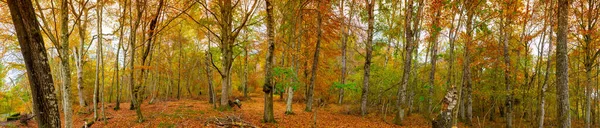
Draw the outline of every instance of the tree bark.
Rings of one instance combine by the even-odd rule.
[[[96,6],[97,24],[97,38],[98,36],[96,51],[96,67],[95,78],[93,102],[93,110],[94,114],[93,119],[95,122],[98,118],[98,113],[97,109],[100,96],[99,95],[100,81],[101,83],[100,76],[100,67],[102,59],[102,54],[101,50],[102,44],[102,14],[101,9],[102,11],[102,6],[100,1],[98,1]]]
[[[273,114],[273,100],[274,86],[271,84],[273,83],[272,79],[273,75],[272,73],[273,67],[272,69],[274,58],[273,60],[275,46],[274,41],[273,20],[272,13],[273,7],[270,0],[265,0],[266,6],[266,21],[268,45],[269,45],[265,65],[265,82],[263,87],[263,91],[265,95],[264,114],[263,119],[264,122],[271,123],[275,122],[275,120]]]
[[[39,24],[36,18],[35,12],[31,1],[27,0],[7,0],[6,2],[8,5],[13,23],[21,50],[27,71],[28,80],[29,80],[35,116],[37,122],[39,127],[61,127],[61,123],[60,118],[58,104],[53,83],[50,67],[48,63],[47,55],[42,36],[40,32]]]
[[[375,0],[365,0],[366,6],[367,6],[368,16],[368,29],[367,31],[368,35],[366,43],[366,54],[364,66],[364,70],[363,83],[361,101],[361,115],[364,116],[367,114],[367,107],[368,93],[369,85],[370,67],[372,55],[372,46],[374,30],[374,14],[373,16],[374,6]]]
[[[231,32],[233,24],[232,25],[233,19],[233,11],[232,0],[224,0],[219,2],[221,7],[220,11],[221,19],[221,41],[220,48],[222,56],[222,71],[220,72],[222,80],[221,83],[221,93],[220,106],[226,106],[228,102],[229,98],[229,93],[231,82],[231,78],[230,74],[233,61],[233,49],[235,40],[232,36]]]
[[[413,30],[411,27],[411,22],[413,11],[413,0],[408,0],[408,3],[406,3],[405,24],[404,29],[405,27],[405,36],[404,36],[406,43],[405,42],[404,60],[403,73],[399,88],[398,88],[396,104],[397,111],[395,115],[394,122],[395,124],[400,125],[401,125],[405,114],[405,110],[403,110],[407,107],[406,102],[406,89],[408,85],[408,80],[411,73],[412,54],[413,42]]]
[[[143,122],[143,117],[140,106],[141,106],[141,98],[142,100],[140,93],[141,89],[140,88],[141,86],[136,87],[134,79],[134,75],[135,55],[135,46],[137,30],[141,20],[144,9],[143,9],[146,3],[146,1],[140,2],[140,0],[136,0],[136,9],[137,13],[135,22],[132,26],[130,34],[130,43],[129,45],[131,50],[130,63],[130,89],[131,93],[130,94],[132,105],[129,109],[135,109],[137,117],[138,117],[138,122]]]
[[[503,67],[504,73],[504,84],[506,88],[506,96],[507,96],[505,105],[506,109],[505,111],[506,125],[507,128],[511,128],[512,126],[512,116],[513,118],[512,109],[512,96],[511,79],[512,81],[511,75],[511,71],[512,67],[510,62],[509,43],[511,33],[510,24],[511,23],[510,14],[504,14],[506,17],[502,18],[503,22],[501,25],[502,30],[500,30],[502,34],[501,36],[502,40],[503,53],[504,69]],[[510,6],[514,6],[510,3],[512,3],[515,1],[511,1],[505,4],[504,10],[506,10],[510,13],[512,9]]]
[[[569,15],[568,11],[570,4],[568,0],[558,0],[558,14],[557,18],[558,23],[557,36],[556,59],[557,94],[558,92],[557,104],[558,112],[557,110],[558,119],[557,117],[558,126],[562,128],[566,128],[571,127],[571,122],[569,101],[568,72],[568,56],[567,39],[568,27],[569,25],[567,20]]]
[[[540,91],[540,103],[538,109],[539,107],[538,124],[538,128],[543,128],[544,126],[545,108],[545,93],[548,86],[549,75],[550,73],[551,60],[552,42],[552,34],[550,34],[549,37],[548,45],[549,45],[547,54],[548,58],[546,63],[546,67],[544,77],[543,83],[542,83]],[[550,33],[552,33],[552,29],[550,29]]]
[[[347,68],[346,64],[347,58],[346,54],[348,35],[348,27],[351,20],[347,20],[349,21],[342,21],[347,25],[343,25],[342,28],[342,36],[341,40],[342,45],[341,50],[341,79],[340,77],[341,84],[345,84],[346,82],[346,73]],[[344,88],[340,88],[339,91],[338,104],[342,104],[344,99]],[[344,6],[344,0],[341,0],[340,11],[345,18],[344,10],[343,8]],[[352,11],[353,10],[349,11],[352,12]]]
[[[312,106],[314,98],[314,89],[316,77],[316,72],[317,74],[319,56],[320,46],[322,38],[322,14],[321,10],[317,10],[317,23],[318,21],[317,29],[318,33],[317,34],[317,38],[314,55],[313,57],[314,59],[312,65],[310,81],[310,85],[309,85],[307,98],[305,111],[310,112],[312,111]],[[321,5],[320,1],[318,1],[317,6],[320,7]]]
[[[439,23],[442,7],[442,1],[440,0],[434,0],[432,3],[433,9],[435,10],[433,15],[434,19],[432,21],[432,28],[431,33],[432,31],[431,42],[432,44],[430,50],[431,48],[431,69],[429,79],[429,89],[428,108],[427,110],[430,114],[433,110],[433,104],[431,99],[434,99],[435,80],[435,76],[437,59],[437,50],[438,44],[437,39],[439,35],[441,28],[439,25]]]
[[[77,72],[77,86],[78,92],[79,106],[83,108],[87,107],[87,102],[86,102],[84,97],[83,76],[83,68],[84,64],[83,57],[85,54],[87,50],[85,48],[85,32],[86,32],[85,28],[87,28],[87,20],[86,20],[88,17],[87,12],[88,14],[88,8],[83,8],[82,14],[78,14],[83,16],[83,20],[79,19],[78,18],[79,22],[75,22],[78,28],[79,32],[80,46],[75,49],[76,55],[75,59],[76,59],[75,63]],[[86,6],[86,4],[82,4],[79,6]],[[86,110],[84,109],[84,111],[88,111]]]
[[[214,90],[212,73],[210,63],[212,60],[212,54],[210,53],[211,43],[211,36],[209,35],[207,35],[208,41],[207,49],[205,52],[205,62],[207,78],[209,93],[209,103],[211,103],[213,104],[213,108],[216,108],[216,94],[215,90]]]
[[[581,1],[581,8],[578,17],[580,25],[578,25],[580,30],[584,30],[586,33],[581,34],[580,37],[583,37],[583,41],[584,59],[585,73],[586,77],[585,84],[585,114],[584,127],[587,128],[591,127],[592,123],[592,103],[592,72],[593,68],[597,63],[596,61],[600,52],[597,48],[594,48],[597,42],[594,42],[594,37],[590,31],[597,30],[596,25],[597,21],[598,21],[597,17],[599,16],[598,12],[600,8],[599,2],[595,0],[588,0],[586,4],[583,4],[586,2]],[[587,8],[582,6],[585,6],[587,4]]]
[[[119,40],[118,44],[117,53],[115,60],[116,79],[117,90],[116,103],[114,110],[119,110],[120,108],[121,86],[122,86],[119,82],[119,58],[121,47],[123,47],[124,28],[126,13],[127,4],[127,0],[124,0],[124,5],[122,6],[123,10],[122,10],[120,22],[121,26],[119,29]],[[126,58],[125,54],[124,56],[124,60]],[[125,61],[124,62],[125,64]]]
[[[443,104],[440,113],[432,122],[432,127],[435,128],[451,128],[452,126],[452,119],[453,121],[452,114],[452,110],[456,107],[458,98],[458,93],[454,87],[452,87],[446,94],[443,100],[442,99]]]
[[[71,73],[69,61],[70,54],[69,53],[69,49],[68,16],[68,4],[67,0],[61,0],[61,8],[60,12],[61,18],[61,37],[60,42],[61,40],[61,45],[59,50],[60,54],[62,78],[62,90],[63,106],[63,110],[65,122],[65,128],[71,128],[73,124],[72,115],[72,110],[70,100]]]
[[[243,65],[243,78],[244,76],[243,81],[243,93],[245,98],[249,98],[248,93],[248,72],[249,68],[248,65],[249,67],[248,58],[249,54],[248,53],[248,45],[250,44],[245,44],[244,49],[244,64],[246,65]]]
[[[181,77],[182,73],[181,70],[182,72],[181,65],[182,61],[181,60],[183,59],[182,44],[183,46],[182,42],[180,42],[179,47],[179,57],[180,55],[178,62],[179,60],[178,65],[178,76],[177,93],[177,99],[180,100],[181,92],[180,94],[181,90],[181,81],[182,81]]]

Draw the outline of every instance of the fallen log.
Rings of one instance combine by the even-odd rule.
[[[210,119],[205,122],[205,126],[209,126],[211,124],[222,127],[245,127],[256,128],[258,127],[248,122],[241,119],[240,117],[231,115],[232,116],[228,116],[220,118],[214,117]]]

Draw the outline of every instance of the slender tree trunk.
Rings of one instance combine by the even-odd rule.
[[[366,43],[366,54],[364,68],[363,85],[362,89],[361,104],[361,115],[364,116],[367,114],[367,106],[368,94],[369,84],[370,68],[372,52],[372,46],[373,38],[374,30],[373,32],[374,26],[374,14],[373,16],[374,6],[375,0],[364,0],[367,4],[368,18],[368,31],[367,29],[368,37]]]
[[[69,61],[70,53],[69,55],[69,50],[68,17],[68,8],[67,4],[68,4],[67,0],[61,0],[61,8],[60,12],[61,18],[61,37],[60,42],[61,40],[61,45],[59,50],[60,54],[62,78],[62,86],[63,110],[65,121],[65,128],[71,128],[73,124],[72,117],[72,110],[70,100],[71,73]]]
[[[543,83],[542,83],[540,91],[540,99],[538,121],[538,128],[543,128],[544,126],[545,108],[545,93],[548,86],[548,82],[549,78],[551,62],[552,44],[552,34],[550,34],[549,37],[548,45],[549,45],[547,54],[548,58],[546,63],[546,67],[544,77]],[[552,29],[550,29],[550,33],[552,33]]]
[[[149,104],[155,103],[154,102],[154,101],[159,94],[159,89],[157,89],[156,85],[160,80],[160,74],[157,74],[157,72],[155,69],[152,74],[153,74],[152,77],[153,77],[152,80],[152,87],[151,87],[152,89],[150,93],[151,93],[151,97],[152,97],[150,101],[149,100]],[[157,48],[158,49],[152,52],[159,52],[161,50],[160,47],[162,45],[158,45]],[[156,53],[152,53],[150,56],[152,59],[153,54],[157,54]],[[162,41],[162,39],[161,37],[159,41]],[[151,62],[150,66],[152,64]],[[157,78],[154,78],[155,77]]]
[[[317,10],[317,21],[318,23],[317,28],[318,32],[317,35],[317,39],[316,46],[313,58],[314,58],[312,65],[310,81],[310,85],[309,85],[307,98],[305,111],[311,112],[312,110],[312,106],[314,98],[314,89],[316,77],[316,72],[317,74],[319,55],[320,47],[322,36],[322,15],[320,10]],[[321,5],[320,1],[317,2],[319,2],[317,6],[320,7]]]
[[[405,114],[405,110],[403,110],[407,107],[406,102],[406,89],[408,85],[408,80],[411,73],[412,54],[413,42],[413,30],[410,25],[411,25],[411,21],[413,12],[413,0],[408,0],[408,3],[406,3],[405,24],[405,37],[404,37],[406,42],[405,45],[404,60],[403,73],[399,88],[398,89],[396,104],[397,111],[395,116],[394,123],[398,125],[401,125]]]
[[[473,34],[473,28],[474,10],[476,9],[477,5],[472,5],[475,4],[474,1],[466,1],[465,3],[468,8],[467,9],[467,18],[466,22],[467,40],[464,47],[465,47],[464,57],[463,78],[463,84],[462,95],[463,99],[459,101],[463,102],[463,106],[459,108],[463,110],[464,110],[464,115],[463,119],[467,125],[471,125],[472,117],[472,99],[471,94],[472,90],[471,65],[470,67],[471,61],[471,49]]]
[[[83,59],[86,52],[85,49],[85,28],[87,28],[87,21],[85,20],[79,20],[76,25],[77,25],[79,31],[80,47],[79,47],[75,49],[76,53],[75,61],[76,65],[77,75],[77,86],[78,92],[79,106],[83,108],[87,107],[87,104],[84,97],[83,80],[83,67],[84,63]],[[83,19],[87,19],[87,9],[84,13],[79,15],[84,15]],[[88,111],[86,110],[84,109],[84,111]]]
[[[115,65],[116,81],[117,89],[116,104],[114,108],[114,110],[118,110],[120,109],[120,105],[121,87],[122,86],[119,82],[119,57],[121,48],[123,45],[123,40],[124,34],[123,30],[125,21],[126,9],[127,5],[127,1],[125,0],[124,1],[123,10],[121,14],[122,16],[122,18],[120,20],[121,27],[119,29],[119,40],[117,48],[117,54],[115,58]],[[125,55],[124,58],[126,58]]]
[[[102,6],[100,1],[98,1],[96,7],[97,7],[96,11],[97,19],[97,38],[98,36],[96,51],[96,66],[95,79],[93,105],[93,110],[94,114],[93,119],[95,122],[98,118],[98,111],[97,109],[99,100],[100,82],[101,82],[100,77],[100,67],[102,59],[102,54],[101,50],[103,38],[102,40]]]
[[[455,55],[454,51],[455,47],[455,42],[457,35],[458,29],[459,31],[460,26],[462,26],[463,11],[462,10],[458,8],[458,4],[452,7],[454,14],[454,15],[451,22],[449,42],[449,52],[448,66],[449,64],[448,71],[448,76],[446,82],[446,88],[448,89],[456,86],[455,84],[454,77],[455,79],[454,64]],[[453,114],[453,126],[457,126],[458,124],[458,119],[459,111],[454,111]],[[461,110],[462,109],[460,105],[461,98],[461,94],[459,92],[458,101],[457,110]],[[455,19],[456,15],[459,15],[458,20]],[[455,26],[454,22],[456,21],[458,22]],[[489,117],[493,118],[493,115]],[[492,99],[494,98],[493,96]]]
[[[181,90],[181,81],[182,81],[181,77],[182,73],[181,70],[182,72],[181,65],[182,61],[181,60],[183,59],[182,54],[183,54],[182,49],[182,42],[180,42],[179,49],[179,54],[180,58],[179,56],[178,71],[178,78],[177,93],[177,99],[180,100]]]
[[[138,122],[143,122],[143,117],[140,106],[141,106],[141,102],[140,87],[136,87],[135,84],[134,78],[135,52],[135,46],[137,30],[139,25],[140,25],[140,21],[142,17],[143,9],[147,1],[141,2],[138,0],[136,2],[136,12],[137,10],[136,20],[134,24],[132,24],[132,28],[130,34],[130,46],[129,44],[131,50],[130,63],[130,91],[131,91],[130,95],[133,106],[130,106],[130,110],[131,108],[135,109],[137,117],[138,117]]]
[[[345,84],[346,78],[346,71],[347,69],[346,64],[347,58],[346,56],[347,40],[348,33],[347,33],[349,25],[343,25],[342,28],[342,37],[341,41],[342,45],[341,52],[342,52],[341,59],[341,84]],[[339,92],[338,103],[338,104],[342,104],[344,99],[344,88],[340,88]],[[340,12],[344,15],[344,8],[343,10],[344,4],[344,0],[341,0],[340,8]],[[350,19],[349,21],[343,21],[343,23],[348,24],[350,23]]]
[[[434,96],[435,81],[435,77],[437,58],[437,50],[438,44],[437,39],[441,30],[441,26],[440,28],[439,23],[442,7],[442,1],[440,0],[435,0],[431,3],[434,7],[431,8],[435,9],[433,16],[434,18],[432,21],[432,26],[433,30],[432,31],[431,42],[432,44],[430,50],[431,48],[431,69],[429,79],[429,90],[428,107],[428,112],[431,113],[433,112],[433,103]]]
[[[592,82],[592,75],[591,77],[592,69],[592,64],[593,60],[588,60],[591,61],[583,65],[585,65],[586,85],[585,90],[586,88],[585,95],[585,118],[584,120],[585,124],[584,128],[589,128],[591,120],[590,121],[591,115],[591,96],[592,90],[591,86]]]
[[[557,19],[558,23],[557,36],[556,60],[557,94],[558,92],[557,104],[558,112],[557,110],[558,119],[557,117],[558,126],[562,128],[566,128],[571,127],[571,122],[569,102],[569,97],[568,76],[569,72],[568,71],[568,61],[567,32],[569,24],[567,23],[568,18],[567,18],[569,14],[568,11],[570,4],[568,0],[558,0],[558,14]]]
[[[106,122],[106,116],[104,112],[104,98],[105,100],[104,93],[104,79],[105,81],[104,74],[104,50],[101,46],[100,49],[100,60],[101,72],[100,70],[101,75],[100,82],[101,82],[99,90],[100,96],[100,104],[101,102],[100,111],[102,116],[102,120]],[[102,40],[102,38],[99,38],[99,40]],[[102,13],[102,11],[99,12]],[[102,18],[99,19],[102,20]],[[99,44],[101,45],[102,45],[103,44]]]
[[[207,35],[208,41],[207,49],[205,52],[205,62],[206,70],[209,92],[209,103],[211,103],[213,104],[213,108],[216,108],[216,94],[215,90],[214,90],[212,73],[210,63],[212,60],[212,54],[210,53],[211,37],[210,35]]]
[[[243,83],[243,93],[245,98],[249,98],[248,93],[248,72],[249,68],[248,65],[249,67],[248,58],[248,45],[250,44],[246,44],[244,47],[244,62],[245,62],[243,66],[244,67],[243,76],[244,77],[243,80],[244,80]]]
[[[592,72],[593,68],[597,63],[596,61],[600,52],[597,48],[594,48],[595,42],[594,36],[589,33],[584,33],[579,36],[583,38],[583,45],[585,55],[584,62],[586,76],[585,87],[586,85],[585,98],[585,128],[591,127],[593,123],[592,118],[593,111],[592,108],[592,90],[593,92],[592,85]],[[581,24],[579,26],[580,30],[589,31],[597,30],[596,25],[599,16],[598,11],[600,11],[600,3],[596,0],[587,0],[587,9],[581,8],[583,12],[579,12],[582,16],[578,18]],[[580,6],[585,6],[584,4]],[[586,25],[581,25],[584,23]]]
[[[512,126],[512,100],[511,75],[510,77],[512,67],[510,62],[509,47],[509,42],[511,33],[509,32],[513,30],[511,30],[509,24],[511,23],[511,19],[507,17],[502,19],[505,22],[501,24],[503,30],[501,30],[502,36],[503,57],[504,65],[504,84],[506,88],[507,93],[506,96],[507,96],[505,105],[506,109],[505,111],[506,121],[506,126],[507,128],[511,128]],[[511,2],[510,2],[506,4],[505,10],[511,10],[511,8],[507,6],[512,6]],[[504,15],[508,15],[510,14],[506,14]]]
[[[32,3],[30,0],[7,0],[6,2],[8,5],[13,23],[21,50],[27,71],[27,75],[29,80],[34,109],[35,117],[39,127],[61,127],[61,123],[60,118],[57,98],[55,92],[53,81],[45,47],[42,36]]]
[[[274,58],[273,60],[275,45],[274,41],[274,37],[273,24],[274,24],[272,14],[273,7],[270,0],[265,0],[266,6],[266,20],[267,34],[268,44],[269,44],[265,67],[265,83],[263,87],[263,91],[265,95],[264,114],[263,119],[264,122],[271,123],[275,122],[275,120],[273,114],[273,99],[274,87],[272,79],[273,75],[272,74],[273,67],[272,69]]]
[[[101,83],[99,89],[99,96],[101,104],[101,110],[102,120],[105,121],[106,121],[104,108],[105,98],[104,93],[105,83],[105,79],[104,68],[105,70],[104,63],[104,52],[103,47],[101,43],[98,44],[100,44],[100,48],[99,46],[100,51],[100,55],[101,73]],[[101,23],[102,21],[102,15],[99,16],[101,17],[99,19]],[[99,38],[99,42],[102,40],[103,40],[103,38]],[[100,12],[101,15],[102,13],[103,11],[101,10]],[[99,31],[100,33],[102,29],[100,29]],[[101,5],[101,8],[102,8],[103,5]],[[102,33],[99,34],[101,35]],[[102,36],[98,36],[100,37]]]

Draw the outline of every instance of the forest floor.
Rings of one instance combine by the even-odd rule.
[[[264,100],[263,96],[259,94],[251,94],[249,100],[243,100],[241,109],[236,107],[232,110],[225,110],[213,109],[213,106],[205,98],[187,99],[164,101],[159,101],[152,104],[143,104],[142,109],[145,120],[143,123],[137,123],[137,118],[135,111],[129,110],[129,103],[121,103],[121,110],[117,111],[113,110],[114,104],[110,104],[106,105],[106,117],[109,118],[105,123],[100,121],[92,125],[92,127],[216,127],[215,125],[205,123],[209,120],[229,116],[237,116],[246,121],[258,127],[310,127],[313,123],[313,112],[308,112],[304,111],[305,105],[302,103],[293,103],[293,115],[285,115],[285,102],[274,98],[274,115],[277,123],[262,123]],[[388,118],[389,123],[384,122],[381,117],[374,114],[364,117],[344,113],[343,106],[333,104],[329,104],[321,108],[317,108],[317,126],[322,127],[399,127],[391,123],[392,117]],[[413,116],[407,117],[405,127],[428,127],[428,125],[424,125],[426,120],[420,116],[413,114]],[[93,117],[93,113],[88,115],[79,115],[75,120],[75,126],[82,126],[84,119]]]
[[[373,113],[363,117],[354,112],[349,111],[357,111],[349,105],[328,104],[323,107],[318,108],[313,108],[313,112],[306,112],[304,103],[293,103],[293,115],[285,115],[285,102],[274,96],[274,115],[277,123],[262,123],[264,99],[262,94],[251,94],[250,99],[242,100],[242,107],[231,110],[224,110],[214,109],[211,103],[210,105],[206,98],[198,98],[175,100],[157,100],[152,104],[142,104],[142,111],[145,121],[142,123],[138,123],[135,111],[129,109],[129,102],[121,103],[121,110],[113,110],[115,103],[105,104],[106,122],[98,121],[91,126],[94,127],[106,127],[110,128],[133,127],[161,127],[165,128],[178,127],[218,127],[215,125],[207,122],[212,119],[230,116],[238,117],[251,124],[258,127],[311,127],[314,122],[314,110],[316,109],[317,113],[317,127],[397,127],[420,128],[427,128],[431,127],[429,120],[418,114],[412,114],[405,119],[403,126],[394,125],[392,122],[393,118],[393,113],[388,113],[385,122],[380,114]],[[74,126],[79,127],[83,126],[85,120],[89,120],[93,118],[93,114],[80,114],[74,113]],[[503,123],[494,121],[483,124],[475,123],[472,127],[502,127]],[[36,127],[35,121],[31,120],[27,122],[29,127]],[[24,127],[28,127],[19,124],[15,126]],[[574,120],[575,124],[581,124]],[[459,123],[459,127],[464,126]]]

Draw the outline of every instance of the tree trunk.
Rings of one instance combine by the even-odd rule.
[[[273,75],[272,74],[273,67],[272,69],[274,58],[273,60],[275,46],[274,41],[273,20],[272,13],[273,7],[270,0],[266,0],[266,20],[267,34],[268,44],[269,44],[265,67],[265,82],[263,88],[263,92],[265,93],[265,97],[264,112],[263,121],[269,123],[274,123],[275,121],[273,114],[273,99],[274,87],[272,79]]]
[[[366,54],[364,68],[363,85],[362,89],[361,104],[361,115],[364,116],[367,114],[367,106],[368,94],[369,84],[370,68],[372,52],[372,47],[373,37],[374,31],[373,33],[374,23],[374,17],[373,13],[375,0],[364,0],[367,4],[368,18],[368,31],[367,29],[368,37],[366,43]]]
[[[314,55],[313,57],[314,59],[312,65],[310,81],[310,85],[309,85],[307,98],[305,111],[310,112],[312,111],[312,106],[314,98],[314,89],[316,77],[316,72],[317,74],[319,56],[320,46],[321,41],[322,37],[322,17],[321,10],[317,10],[317,17],[318,23],[317,28],[318,32],[317,34],[317,38]],[[321,5],[320,1],[318,1],[317,6],[320,7]]]
[[[97,7],[96,11],[97,19],[97,38],[98,36],[96,51],[96,67],[95,78],[94,91],[93,106],[93,110],[94,114],[93,119],[95,122],[98,118],[98,111],[97,109],[99,100],[100,82],[101,82],[100,77],[100,70],[104,70],[99,68],[100,67],[102,59],[102,54],[101,50],[103,38],[102,35],[102,14],[101,9],[102,11],[102,6],[100,1],[98,1],[96,7]]]
[[[544,78],[541,89],[540,90],[540,103],[538,109],[539,107],[538,124],[538,128],[543,128],[544,126],[545,108],[545,93],[548,86],[549,75],[550,73],[551,60],[552,42],[552,34],[550,34],[549,37],[548,45],[549,45],[547,54],[548,58],[546,63],[546,67],[545,71]],[[550,29],[550,33],[552,33],[552,29]]]
[[[67,4],[68,4],[67,0],[61,0],[61,8],[60,12],[61,18],[61,37],[60,42],[61,40],[61,45],[59,50],[60,54],[62,78],[62,86],[63,110],[65,121],[65,128],[71,128],[73,124],[72,117],[72,110],[70,100],[71,73],[69,61],[70,53],[69,55],[69,50],[68,17],[68,8]]]
[[[469,8],[467,10],[467,19],[466,23],[467,27],[466,29],[467,33],[467,40],[465,44],[464,60],[463,75],[463,88],[464,100],[463,98],[464,107],[460,109],[465,110],[464,115],[465,113],[465,117],[464,119],[466,124],[470,126],[472,121],[472,84],[471,65],[470,67],[471,61],[471,49],[473,37],[473,27],[474,11],[477,9],[475,4],[474,1],[467,1],[466,3]]]
[[[76,53],[75,55],[76,55],[75,59],[76,59],[75,63],[77,72],[77,86],[78,92],[79,106],[83,108],[87,107],[88,104],[86,103],[83,92],[83,66],[84,64],[83,57],[87,51],[83,51],[85,50],[85,28],[87,28],[87,21],[83,20],[79,20],[79,22],[76,22],[79,30],[80,47],[79,47],[75,49]],[[84,14],[79,14],[81,15],[85,15],[83,19],[87,19],[87,9]],[[88,111],[86,110],[84,109],[84,111]],[[86,5],[81,5],[84,6]]]
[[[432,21],[432,30],[431,42],[432,44],[430,50],[431,48],[431,69],[429,79],[429,90],[428,107],[427,111],[429,113],[433,112],[433,102],[432,104],[434,98],[435,78],[436,67],[437,59],[437,50],[438,44],[437,39],[441,30],[441,27],[439,27],[439,22],[442,8],[441,4],[442,6],[441,0],[434,0],[431,4],[436,7],[431,7],[435,10],[433,15],[434,19]],[[450,124],[451,126],[451,122],[449,122]],[[451,110],[450,113],[452,112]]]
[[[446,94],[443,100],[442,99],[443,105],[439,115],[432,121],[432,127],[435,128],[451,128],[452,126],[452,112],[453,108],[455,108],[457,104],[458,93],[454,87],[452,87]]]
[[[291,87],[288,87],[288,95],[286,103],[286,110],[285,114],[293,114],[292,105],[293,98],[294,92],[293,87],[289,86]]]
[[[570,4],[568,0],[558,0],[558,14],[557,18],[558,23],[557,36],[556,59],[557,94],[558,92],[557,104],[558,112],[557,110],[558,119],[557,117],[558,126],[563,128],[567,128],[571,126],[571,122],[569,102],[568,71],[568,53],[567,42],[568,18],[567,18],[569,14],[568,11]]]
[[[6,2],[8,5],[12,19],[13,25],[14,25],[27,71],[27,75],[29,80],[35,117],[39,127],[61,127],[61,125],[58,104],[56,97],[53,81],[45,47],[42,36],[32,3],[28,0],[20,1],[22,0],[7,0]]]
[[[120,109],[120,105],[121,87],[122,86],[119,82],[119,58],[120,52],[123,42],[124,33],[123,31],[125,20],[125,16],[127,4],[127,1],[124,1],[123,10],[121,14],[122,15],[120,21],[121,26],[119,29],[119,39],[116,57],[115,58],[115,65],[116,81],[117,89],[116,104],[114,108],[114,110],[118,110]],[[124,58],[126,58],[125,56]]]
[[[348,34],[350,29],[348,29],[350,25],[349,25],[351,22],[352,16],[350,13],[349,19],[350,20],[344,21],[342,22],[346,24],[347,25],[343,25],[342,34],[342,39],[341,58],[341,84],[345,84],[346,83],[347,67],[347,50],[346,52],[347,46]],[[340,88],[339,93],[338,104],[342,104],[344,99],[344,88]],[[342,12],[343,16],[344,8],[343,10],[344,4],[344,0],[341,0],[341,5],[340,12]],[[354,8],[350,7],[350,12],[351,14]],[[354,3],[354,0],[353,1],[350,3]]]
[[[181,60],[183,59],[182,54],[183,54],[182,49],[182,42],[180,42],[179,49],[179,54],[180,58],[179,56],[178,71],[178,78],[177,93],[177,99],[180,100],[181,92],[180,94],[181,90],[181,81],[182,81],[181,77],[182,73],[181,70],[182,72],[181,65],[182,61]]]
[[[511,33],[509,32],[513,30],[508,29],[508,30],[505,28],[510,28],[509,23],[511,23],[511,19],[507,17],[503,19],[504,23],[501,24],[503,30],[501,30],[502,35],[501,36],[502,40],[504,68],[503,67],[504,73],[504,84],[506,88],[507,93],[506,96],[507,96],[505,105],[506,109],[505,113],[506,119],[506,126],[507,128],[511,128],[512,126],[512,102],[511,75],[510,77],[512,67],[511,67],[509,51],[509,42]],[[512,8],[508,7],[505,7],[505,10],[509,10]],[[507,3],[506,6],[513,6],[511,5]],[[510,14],[506,14],[504,15],[508,15]]]
[[[406,8],[405,25],[405,37],[404,37],[406,42],[405,46],[404,59],[403,73],[399,88],[398,88],[396,104],[397,111],[394,119],[394,123],[398,125],[401,125],[404,117],[406,105],[406,89],[408,85],[408,80],[411,73],[412,54],[413,42],[413,30],[410,25],[411,25],[411,22],[413,10],[413,0],[408,0],[408,3],[406,4],[407,10]]]
[[[231,79],[230,72],[233,59],[233,50],[235,38],[231,37],[233,36],[231,31],[232,29],[233,15],[233,11],[232,0],[225,0],[219,2],[221,7],[220,11],[221,19],[221,36],[221,41],[220,48],[222,55],[222,68],[221,66],[222,71],[218,72],[221,74],[222,81],[221,82],[221,93],[220,106],[226,106],[228,102],[229,98],[229,92],[231,83]]]
[[[99,89],[99,96],[101,104],[101,110],[102,120],[105,121],[106,121],[104,108],[105,98],[104,93],[105,83],[105,79],[104,68],[105,70],[104,63],[104,52],[103,48],[102,43],[100,43],[103,39],[104,38],[100,38],[102,34],[103,33],[99,33],[99,42],[100,48],[99,46],[100,51],[100,55],[101,73],[101,83]],[[100,15],[104,12],[101,10],[100,9],[99,23],[101,26],[102,19],[102,15]],[[99,29],[99,32],[102,32],[102,29]],[[100,5],[100,7],[101,9],[103,5]],[[103,27],[98,27],[101,28]]]
[[[448,76],[446,82],[446,88],[449,88],[453,86],[457,86],[455,84],[454,77],[455,79],[454,65],[455,53],[454,53],[456,37],[457,37],[457,33],[459,29],[462,25],[463,11],[459,9],[458,10],[458,5],[454,5],[452,9],[454,14],[452,19],[451,24],[449,35],[450,35],[449,40],[449,59],[447,60],[449,65],[448,70]],[[454,111],[453,116],[455,120],[453,120],[453,125],[458,125],[458,120],[459,111]],[[458,105],[459,104],[457,109],[460,110],[462,109],[460,105],[461,98],[460,95],[461,97],[460,91],[458,95],[459,101]],[[456,15],[460,15],[457,21],[457,25],[454,24],[455,19]],[[489,116],[492,117],[494,116]]]
[[[585,100],[585,120],[584,118],[585,126],[583,127],[588,128],[590,128],[590,124],[591,120],[590,121],[591,115],[591,95],[592,87],[591,89],[592,79],[591,73],[592,71],[592,64],[593,60],[590,60],[590,62],[583,65],[585,65],[586,82]]]
[[[589,31],[597,30],[596,25],[599,16],[598,11],[600,11],[600,6],[598,1],[594,0],[588,0],[586,4],[589,6],[585,9],[581,7],[581,12],[579,12],[581,17],[578,17],[580,25],[578,25],[579,30],[587,31],[580,35],[580,37],[583,37],[583,49],[585,54],[584,63],[586,76],[585,87],[586,85],[585,98],[585,128],[591,127],[593,123],[592,118],[593,111],[592,108],[592,74],[593,67],[598,63],[596,61],[600,53],[600,49],[594,48],[597,42],[591,32],[586,32]],[[585,6],[584,4],[580,6]]]
[[[133,106],[130,106],[130,110],[131,108],[135,109],[137,117],[138,117],[138,122],[143,122],[143,117],[140,106],[141,106],[141,101],[140,88],[135,86],[134,76],[135,54],[135,46],[137,30],[141,20],[143,11],[142,7],[145,6],[145,2],[147,1],[141,2],[138,0],[136,2],[136,12],[137,10],[136,20],[134,24],[132,24],[132,26],[130,34],[130,46],[129,44],[131,50],[130,63],[130,88],[131,94],[130,92],[131,101]]]
[[[245,98],[249,98],[248,93],[248,72],[249,68],[248,65],[249,67],[248,58],[248,45],[250,44],[246,44],[244,47],[244,62],[245,62],[243,66],[244,67],[243,70],[244,70],[243,73],[243,78],[244,76],[243,81],[244,79],[243,84],[243,93]]]
[[[209,100],[210,101],[208,102],[213,104],[213,108],[216,108],[216,93],[214,89],[212,73],[210,64],[212,60],[212,54],[210,53],[211,37],[210,35],[207,35],[208,41],[207,49],[205,52],[205,62],[208,85]]]

